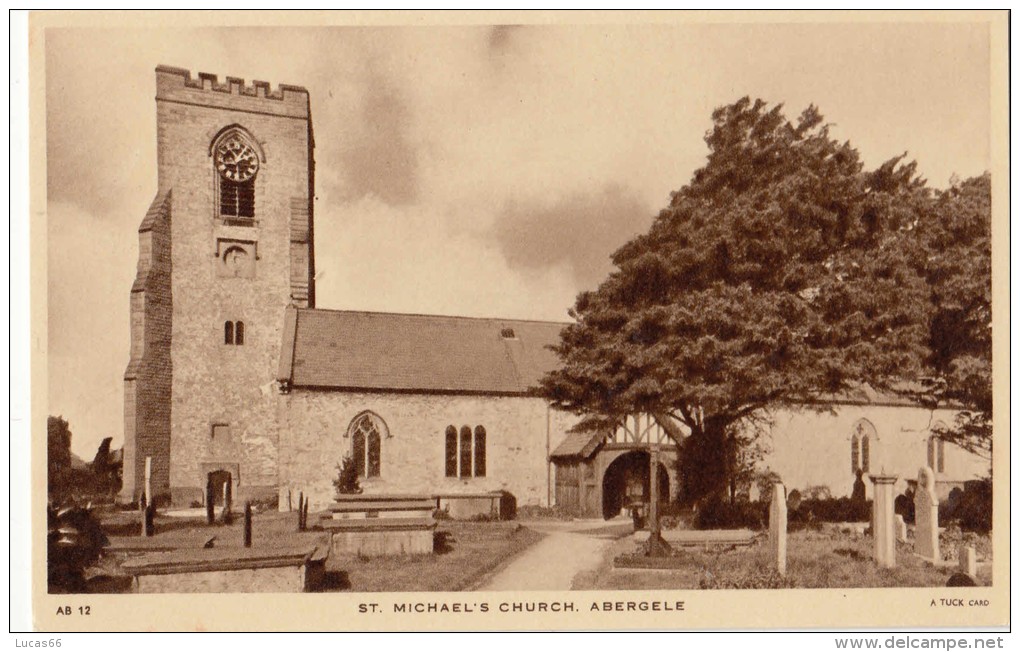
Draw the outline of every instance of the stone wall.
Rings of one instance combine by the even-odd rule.
[[[772,449],[762,464],[779,473],[789,492],[795,489],[802,491],[811,486],[828,486],[833,497],[850,496],[854,480],[851,465],[851,440],[856,422],[865,418],[874,425],[877,436],[870,444],[870,473],[880,473],[900,476],[895,488],[897,495],[906,489],[908,480],[915,479],[918,468],[927,464],[927,448],[932,426],[940,421],[952,425],[955,413],[948,410],[931,410],[914,407],[887,405],[838,405],[820,412],[807,409],[774,414],[771,436],[764,441]],[[936,480],[945,485],[978,479],[987,473],[987,466],[982,459],[951,444],[944,444],[945,458],[944,472],[936,474]],[[869,498],[872,489],[865,476]]]
[[[206,474],[218,467],[236,470],[234,497],[270,492],[277,486],[277,432],[274,382],[277,369],[285,308],[291,304],[310,305],[311,289],[311,132],[307,91],[285,86],[274,92],[266,83],[247,84],[229,77],[223,84],[207,74],[194,79],[184,70],[160,67],[157,71],[157,128],[160,189],[172,188],[173,292],[171,451],[170,484],[176,504],[201,500]],[[233,126],[244,130],[256,144],[261,160],[255,183],[255,216],[253,224],[240,226],[220,219],[212,146],[218,134]],[[230,277],[222,273],[222,241],[246,242],[256,253],[252,277]],[[224,321],[243,321],[246,338],[242,346],[224,345]],[[229,426],[217,429],[220,441],[212,436],[214,425]]]
[[[351,421],[366,409],[381,417],[388,430],[381,442],[381,476],[360,480],[365,493],[402,493],[447,494],[505,490],[516,496],[519,505],[547,505],[552,491],[548,452],[563,440],[570,418],[551,410],[543,399],[520,397],[429,395],[423,394],[329,392],[298,389],[281,396],[280,502],[285,509],[289,491],[293,505],[300,490],[310,497],[312,510],[327,506],[334,498],[332,482],[337,474],[336,465],[351,452],[351,438],[346,435]],[[449,478],[445,476],[445,430],[449,426],[484,426],[487,433],[486,450],[487,469],[485,478]]]
[[[160,503],[169,497],[171,409],[170,393],[172,373],[171,356],[172,303],[171,280],[171,197],[169,191],[158,193],[139,228],[139,256],[136,275],[130,294],[130,309],[131,357],[125,373],[124,415],[125,435],[121,497],[126,503],[138,500],[144,486],[145,457],[152,457],[152,491]]]

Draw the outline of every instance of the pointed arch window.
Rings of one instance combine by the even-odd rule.
[[[351,438],[351,455],[359,476],[369,478],[381,476],[381,446],[383,437],[388,435],[388,429],[384,421],[377,415],[371,412],[364,412],[353,419],[348,429],[348,434]]]
[[[214,141],[210,153],[213,159],[218,199],[218,212],[221,218],[228,221],[251,222],[255,216],[255,180],[259,171],[261,159],[260,151],[252,137],[242,128],[236,126],[225,129]]]
[[[865,419],[861,419],[855,424],[851,438],[851,471],[855,476],[858,472],[867,473],[870,471],[871,451],[873,439],[877,436],[873,425]]]
[[[927,465],[934,471],[940,473],[945,473],[944,447],[945,441],[940,437],[933,434],[928,438],[927,445]]]

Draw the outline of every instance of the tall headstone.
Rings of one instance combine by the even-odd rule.
[[[894,525],[894,485],[898,476],[888,475],[871,475],[870,478],[873,483],[872,533],[875,549],[874,557],[877,564],[884,568],[892,568],[896,566],[896,541]]]
[[[914,499],[915,513],[915,553],[925,559],[933,562],[942,561],[939,548],[938,501],[935,491],[934,474],[930,467],[920,467]]]
[[[148,505],[154,505],[154,500],[152,490],[152,456],[146,456],[144,464],[144,490]]]
[[[139,499],[140,530],[142,536],[152,536],[151,528],[152,522],[149,516],[149,508],[147,495],[143,493]]]
[[[770,560],[774,563],[777,571],[780,575],[786,575],[787,522],[787,500],[785,486],[781,483],[775,483],[773,487],[769,521],[769,539],[771,556]]]

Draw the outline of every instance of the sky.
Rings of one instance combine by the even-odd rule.
[[[51,29],[45,31],[49,413],[69,420],[75,453],[90,461],[103,436],[123,443],[123,372],[129,357],[129,292],[137,265],[139,224],[156,191],[154,69],[159,63],[203,72],[305,86],[310,92],[316,147],[315,247],[318,307],[565,321],[577,292],[593,288],[611,271],[610,253],[649,227],[654,216],[705,160],[711,110],[746,96],[782,104],[791,119],[812,102],[820,108],[838,140],[850,140],[870,168],[905,151],[934,188],[990,168],[989,34],[986,24],[795,24],[408,27]]]

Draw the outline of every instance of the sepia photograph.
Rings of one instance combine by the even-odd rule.
[[[32,354],[32,539],[35,628],[42,630],[284,630],[979,627],[1009,625],[1008,12],[730,12],[557,12],[32,13],[30,23]]]

